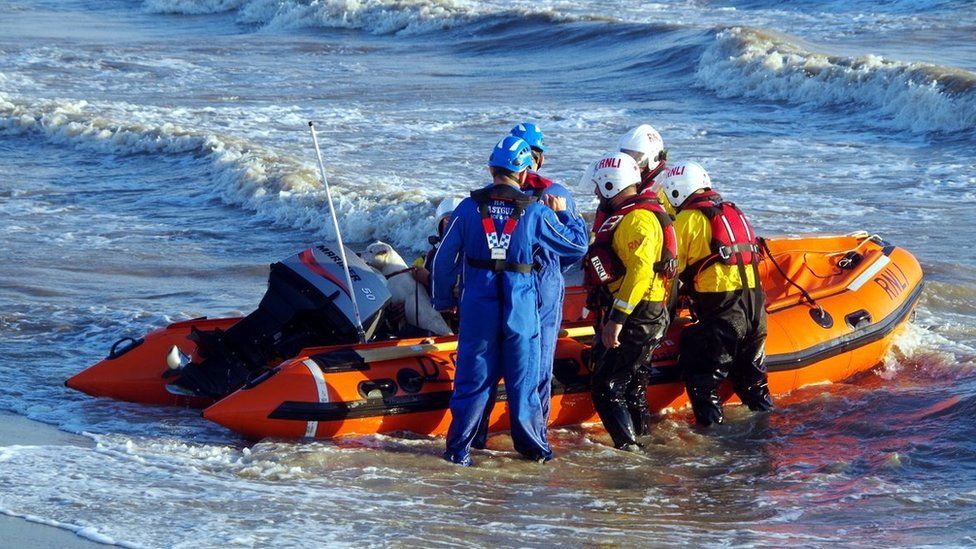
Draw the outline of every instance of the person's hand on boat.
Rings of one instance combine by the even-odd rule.
[[[559,212],[567,210],[567,202],[565,197],[557,196],[552,194],[548,194],[543,197],[544,204],[555,212]]]
[[[618,347],[620,344],[618,338],[622,329],[622,324],[613,321],[609,321],[604,324],[601,334],[601,340],[604,346],[608,349],[612,349]]]

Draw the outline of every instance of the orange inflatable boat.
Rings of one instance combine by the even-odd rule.
[[[909,320],[923,288],[923,272],[912,254],[866,233],[842,236],[813,236],[767,239],[768,250],[760,266],[768,313],[767,363],[771,392],[782,395],[804,385],[840,380],[879,365],[897,330]],[[450,422],[448,409],[455,363],[456,338],[387,340],[363,345],[349,344],[307,348],[251,378],[243,387],[206,408],[203,416],[251,438],[276,437],[328,437],[407,431],[425,435],[443,435]],[[200,330],[232,326],[238,319],[183,321],[147,335],[143,340],[120,342],[107,359],[67,381],[67,385],[94,395],[161,404],[206,405],[209,399],[176,395],[167,390],[168,379],[180,375],[165,365],[165,354],[176,343],[191,359],[195,357],[194,341],[187,339],[193,326]],[[589,373],[585,365],[592,331],[585,318],[582,290],[573,287],[567,292],[566,323],[557,347],[550,425],[557,426],[598,421],[589,396]],[[648,397],[652,411],[684,407],[688,402],[676,363],[677,342],[689,319],[680,317],[653,356]],[[490,423],[491,431],[509,428],[503,386]],[[723,387],[723,398],[735,401],[730,387]]]

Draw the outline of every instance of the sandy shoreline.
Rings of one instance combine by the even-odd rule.
[[[33,549],[62,548],[97,548],[106,546],[81,537],[67,529],[43,524],[8,514],[19,512],[15,510],[4,510],[0,503],[0,545],[7,547],[29,547]],[[87,438],[63,432],[52,426],[30,420],[21,416],[0,412],[0,447],[7,446],[76,445],[89,446],[93,443]]]

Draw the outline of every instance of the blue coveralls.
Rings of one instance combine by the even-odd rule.
[[[580,260],[579,256],[562,256],[551,250],[540,248],[536,250],[535,261],[539,266],[536,277],[540,323],[540,349],[539,392],[544,424],[548,424],[550,408],[554,357],[559,333],[561,329],[565,288],[563,270]],[[531,188],[523,189],[527,195],[539,197],[540,204],[547,194],[565,198],[567,203],[565,224],[574,231],[579,231],[585,240],[587,236],[585,222],[577,210],[576,205],[569,191],[562,185],[550,181],[548,185],[540,195]],[[489,420],[495,401],[495,393],[492,391],[473,444],[477,448],[484,448],[487,441]]]
[[[565,292],[565,281],[563,270],[580,260],[582,256],[566,256],[557,254],[550,250],[539,248],[534,259],[541,266],[536,276],[541,328],[541,357],[539,389],[544,418],[548,424],[550,407],[554,357],[559,333],[561,330]],[[567,204],[565,224],[581,235],[582,242],[586,242],[588,237],[585,222],[577,210],[576,204],[568,190],[558,183],[552,183],[541,196],[552,195],[565,198]]]
[[[477,201],[468,197],[455,209],[433,263],[432,294],[434,307],[441,311],[454,306],[453,287],[462,268],[463,290],[460,300],[460,324],[454,390],[450,403],[452,419],[447,438],[446,458],[458,463],[466,462],[488,401],[500,378],[504,377],[515,450],[532,459],[551,457],[538,387],[540,376],[540,320],[537,305],[539,301],[536,276],[531,272],[495,271],[470,264],[490,260],[491,256]],[[537,203],[529,202],[511,235],[505,259],[510,264],[531,265],[539,250],[573,262],[586,252],[586,232],[569,225],[571,214],[553,211]],[[495,185],[482,190],[494,196],[488,203],[496,234],[501,235],[517,200],[525,202],[526,196],[512,186]]]

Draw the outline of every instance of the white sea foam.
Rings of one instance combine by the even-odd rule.
[[[37,132],[54,142],[107,154],[170,154],[195,157],[207,163],[211,172],[212,192],[226,203],[246,208],[277,224],[314,231],[325,238],[332,238],[333,231],[328,216],[324,189],[313,166],[236,137],[182,127],[171,123],[123,122],[102,116],[85,101],[25,101],[0,95],[0,130],[22,133]],[[370,184],[369,191],[338,186],[336,206],[346,240],[354,243],[380,238],[413,250],[422,241],[432,223],[432,215],[439,198],[428,199],[421,191],[410,190],[394,181]],[[384,214],[380,220],[374,214],[380,211]]]
[[[967,370],[960,370],[959,365],[967,363],[965,357],[972,356],[973,349],[964,343],[950,339],[917,323],[907,323],[893,340],[893,345],[883,358],[883,367],[877,370],[878,375],[890,381],[905,367],[933,370],[940,375],[945,372],[950,372],[956,375],[965,375]],[[919,312],[919,317],[930,316],[928,311],[923,310]]]
[[[326,199],[307,139],[304,121],[314,114],[321,123],[324,146],[334,133],[360,129],[367,115],[358,108],[346,106],[310,113],[295,107],[255,108],[246,113],[213,109],[164,108],[117,103],[56,100],[36,100],[0,94],[0,131],[40,135],[51,142],[104,155],[168,155],[201,163],[206,168],[209,193],[225,203],[255,212],[258,218],[282,226],[313,232],[322,239],[334,238]],[[434,127],[408,119],[408,114],[397,110],[370,118],[375,134],[349,137],[337,144],[326,162],[341,228],[346,242],[361,243],[379,239],[389,242],[405,253],[425,250],[436,206],[446,196],[465,196],[470,189],[486,182],[481,167],[458,166],[450,160],[467,153],[467,143],[457,143],[457,150],[437,149],[431,161],[435,168],[422,183],[399,166],[371,166],[359,163],[358,150],[363,147],[404,147],[406,143],[422,148],[442,133],[477,132],[487,127],[506,129],[497,120],[521,120],[526,114],[518,107],[499,106],[492,112],[471,113],[461,122],[462,111],[450,108],[438,112],[449,122]],[[578,133],[584,127],[599,135],[627,115],[618,108],[595,108],[580,112],[561,109],[539,111],[553,135]],[[568,175],[553,170],[549,175],[571,186],[579,176],[572,169]],[[201,120],[211,126],[229,127],[234,135],[197,127]],[[592,209],[592,194],[579,194],[581,209]],[[280,149],[310,153],[303,161]]]
[[[240,7],[244,0],[146,0],[144,3],[144,9],[151,13],[192,15],[213,14],[225,12],[234,10]]]
[[[0,514],[8,516],[22,519],[29,522],[57,528],[69,531],[82,538],[106,545],[112,545],[135,549],[144,547],[140,545],[118,541],[111,537],[101,533],[99,529],[89,526],[84,526],[42,517],[32,514],[20,513],[0,507]]]
[[[312,27],[358,29],[377,34],[402,33],[406,34],[447,29],[475,21],[483,17],[501,14],[547,16],[557,19],[568,19],[551,9],[528,7],[493,6],[460,0],[322,0],[311,2],[288,0],[212,0],[197,2],[190,0],[147,0],[143,8],[151,13],[190,14],[218,13],[237,10],[239,22],[272,29]]]
[[[922,63],[909,63],[891,60],[879,56],[843,57],[809,51],[779,35],[751,28],[735,27],[718,33],[714,43],[703,52],[696,74],[698,82],[723,97],[746,97],[780,101],[814,107],[828,107],[846,110],[845,114],[884,127],[919,133],[939,133],[970,132],[976,124],[976,74],[964,70]]]

